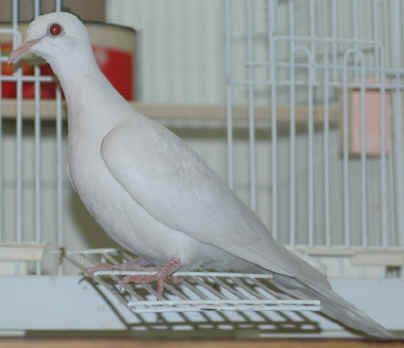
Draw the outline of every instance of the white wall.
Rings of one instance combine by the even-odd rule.
[[[147,103],[153,102],[160,103],[221,103],[224,99],[224,92],[223,88],[224,80],[224,58],[223,54],[224,40],[224,28],[223,24],[224,12],[224,2],[215,0],[193,1],[173,0],[127,1],[107,1],[107,21],[114,23],[126,25],[139,29],[141,39],[139,62],[141,68],[139,72],[141,100]]]

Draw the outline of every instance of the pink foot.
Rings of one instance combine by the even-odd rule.
[[[157,290],[158,298],[161,298],[163,293],[165,281],[170,280],[175,280],[177,283],[177,280],[169,276],[176,271],[182,264],[180,259],[177,257],[173,258],[164,266],[161,269],[158,273],[151,275],[140,275],[126,276],[120,283],[130,283],[130,282],[143,284],[152,282],[157,281]]]
[[[87,272],[92,274],[98,271],[118,270],[141,271],[156,271],[156,267],[145,267],[146,264],[150,264],[144,258],[140,257],[137,258],[122,264],[100,264],[93,267],[90,267],[86,269],[86,273]]]

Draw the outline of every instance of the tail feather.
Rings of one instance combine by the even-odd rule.
[[[335,320],[340,322],[344,325],[367,334],[370,336],[385,339],[391,339],[395,337],[392,334],[382,326],[362,311],[355,307],[338,295],[330,288],[326,288],[314,289],[293,278],[277,274],[273,274],[273,282],[278,288],[288,294],[300,299],[318,299],[321,303],[322,313]]]

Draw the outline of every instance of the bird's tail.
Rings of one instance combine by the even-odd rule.
[[[299,299],[315,299],[320,300],[322,313],[335,320],[340,322],[344,325],[367,334],[373,337],[377,337],[383,339],[391,339],[395,337],[381,325],[338,295],[330,288],[314,289],[293,278],[278,274],[273,274],[273,283],[282,291]]]

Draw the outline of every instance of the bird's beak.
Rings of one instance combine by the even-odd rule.
[[[41,39],[32,39],[34,40],[30,40],[26,41],[21,45],[10,53],[8,60],[8,63],[15,63],[21,58],[27,54],[34,45],[38,43]]]

